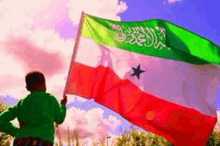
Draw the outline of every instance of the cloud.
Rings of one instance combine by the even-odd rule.
[[[20,8],[20,4],[17,5],[13,2],[10,0],[8,1],[1,1],[0,8],[0,41],[4,40],[10,33],[18,31],[23,31],[28,28],[32,28],[30,27],[32,26],[34,21],[32,20],[34,19],[27,15],[26,15],[25,11],[19,10]],[[11,4],[12,2],[13,4],[13,5]],[[19,5],[19,7],[17,6]],[[18,19],[15,19],[16,18]]]
[[[37,70],[42,71],[45,75],[47,88],[47,92],[52,93],[60,101],[62,98],[71,59],[75,42],[75,38],[66,39],[61,37],[57,30],[70,31],[68,28],[63,28],[65,22],[69,19],[76,25],[78,25],[82,10],[86,13],[100,17],[115,20],[120,20],[119,14],[124,12],[127,8],[126,2],[120,2],[118,5],[118,0],[107,1],[105,0],[84,0],[78,1],[70,0],[58,0],[53,2],[50,0],[40,0],[36,1],[22,0],[18,1],[14,0],[2,0],[0,3],[0,70],[0,94],[4,96],[9,95],[14,98],[17,99],[25,98],[29,93],[25,87],[25,75],[30,71]],[[109,116],[106,120],[103,116],[104,111],[100,109],[93,109],[87,112],[76,108],[70,108],[67,112],[66,124],[59,125],[64,139],[68,125],[72,131],[77,125],[78,129],[81,133],[80,138],[91,136],[93,138],[98,139],[107,135],[111,135],[110,131],[114,130],[121,122],[113,116]],[[67,103],[75,102],[76,98],[78,102],[83,102],[87,100],[73,95],[67,95],[68,99]],[[18,123],[15,119],[13,122],[18,126]]]
[[[111,1],[100,1],[96,0],[90,1],[91,0],[75,1],[69,0],[61,1],[57,1],[51,5],[50,0],[41,0],[33,2],[26,0],[17,1],[13,0],[6,1],[1,1],[0,10],[0,48],[1,46],[0,55],[1,58],[0,63],[0,67],[1,71],[0,76],[3,80],[4,84],[0,82],[1,92],[6,93],[20,100],[24,95],[30,93],[25,90],[24,77],[30,71],[37,70],[41,71],[45,74],[48,84],[47,89],[54,92],[57,96],[61,97],[66,79],[62,79],[67,76],[69,69],[69,65],[72,55],[75,40],[73,38],[69,39],[62,39],[54,29],[58,29],[63,26],[57,26],[57,23],[71,16],[71,20],[76,24],[78,23],[77,18],[79,18],[81,10],[86,10],[87,13],[110,19],[120,20],[120,17],[116,15],[123,12],[127,9],[126,2],[120,2],[119,5],[117,0]],[[80,103],[86,101],[82,98],[76,97]],[[52,77],[56,75],[60,75],[60,79]],[[90,3],[97,4],[91,7]],[[24,5],[20,5],[21,2]]]
[[[14,57],[12,58],[16,58],[18,64],[20,60],[20,64],[23,65],[26,72],[37,70],[42,72],[46,75],[50,77],[51,76],[58,73],[63,70],[65,66],[63,61],[64,59],[60,54],[56,53],[50,53],[48,52],[44,49],[38,47],[33,43],[26,38],[21,38],[9,37],[5,43],[5,47],[8,55],[10,55]]]
[[[217,124],[216,122],[215,128],[218,130],[220,130],[220,111],[218,110],[216,111],[217,115]]]
[[[125,2],[121,1],[118,5],[118,0],[113,0],[109,1],[103,0],[82,0],[78,1],[74,0],[70,0],[70,1],[67,6],[68,6],[68,13],[69,17],[74,24],[78,24],[81,16],[81,12],[83,11],[85,13],[99,17],[105,18],[108,19],[120,21],[121,20],[120,16],[117,15],[124,12],[127,10],[127,6]]]
[[[21,28],[28,27],[33,28],[31,27],[36,27],[46,29],[53,29],[56,27],[56,23],[59,22],[67,16],[67,12],[66,7],[67,0],[57,0],[52,2],[51,0],[40,0],[32,2],[28,0],[22,0],[18,1],[14,0],[2,0],[4,1],[0,1],[1,5],[0,6],[0,22],[1,20],[5,23],[1,23],[0,25],[2,25],[5,27],[10,28],[8,27],[15,29],[19,27]]]
[[[76,98],[79,103],[81,103],[87,101],[87,99],[81,97],[76,95]]]
[[[16,76],[17,75],[9,74],[2,74],[4,75],[0,75],[1,81],[0,87],[1,91],[0,92],[8,88],[12,88],[20,86],[19,82],[20,83],[23,82],[23,79]],[[12,84],[13,83],[15,84]]]
[[[181,0],[168,0],[168,3],[181,2]]]
[[[40,71],[44,73],[46,79],[47,91],[50,92],[56,96],[59,96],[58,99],[62,99],[62,95],[66,82],[66,78],[68,74],[70,62],[72,55],[74,43],[74,39],[67,39],[67,40],[60,38],[59,34],[51,30],[36,29],[34,30],[28,30],[24,32],[20,33],[14,33],[8,36],[5,40],[1,42],[1,48],[0,53],[1,61],[0,70],[1,68],[0,77],[4,80],[0,84],[1,92],[8,94],[15,98],[19,99],[23,98],[25,95],[30,93],[25,90],[25,75],[29,72],[35,70]],[[73,103],[76,98],[71,98]]]
[[[66,118],[63,124],[60,125],[59,128],[61,134],[61,138],[65,140],[66,140],[67,134],[66,132],[67,128],[68,127],[69,127],[70,135],[72,138],[74,129],[78,130],[79,132],[79,138],[83,139],[84,138],[90,138],[94,140],[102,139],[105,138],[111,134],[110,131],[114,131],[120,124],[121,126],[121,121],[119,120],[115,117],[111,115],[106,119],[103,117],[104,111],[99,108],[94,108],[86,112],[86,111],[73,107],[69,109],[68,108]]]
[[[2,81],[0,84],[1,90],[1,94],[7,94],[17,99],[23,98],[30,93],[26,91],[25,86],[25,82],[24,78],[26,74],[30,71],[37,70],[41,71],[45,74],[48,84],[53,75],[61,74],[64,78],[68,72],[68,69],[74,44],[74,39],[70,39],[66,40],[60,37],[53,29],[48,27],[48,30],[38,28],[32,29],[34,25],[36,28],[36,15],[41,12],[47,9],[48,11],[46,16],[49,17],[49,15],[53,15],[57,12],[53,10],[52,11],[47,8],[55,5],[55,2],[51,5],[49,0],[43,1],[45,0],[36,1],[32,3],[26,0],[16,1],[8,0],[10,1],[1,1],[0,8],[0,52],[0,67],[1,71],[0,73],[0,77]],[[61,82],[60,86],[65,86],[64,80],[53,79],[58,83]],[[57,90],[57,85],[51,85],[46,88],[54,90],[55,87]],[[43,27],[46,22],[42,21],[38,21]],[[58,7],[63,9],[61,5]],[[25,5],[20,5],[21,2]],[[57,3],[63,3],[61,1]],[[58,17],[60,19],[64,18]]]
[[[62,79],[67,75],[70,61],[73,50],[74,42],[73,38],[66,40],[60,37],[59,34],[54,31],[55,25],[51,25],[57,23],[52,21],[55,20],[60,21],[66,17],[67,12],[61,15],[60,11],[66,9],[64,1],[57,1],[51,5],[50,0],[41,0],[33,2],[26,0],[16,1],[14,0],[0,1],[0,48],[0,75],[1,81],[0,86],[2,95],[9,95],[17,99],[24,98],[29,92],[25,88],[25,75],[30,71],[36,70],[44,72],[48,84],[47,88],[49,92],[53,91],[58,99],[62,98],[62,89],[64,88],[66,80]],[[54,78],[51,80],[53,76],[58,74],[64,77],[59,79]],[[43,14],[48,20],[46,21],[37,18],[42,18]],[[69,102],[74,102],[76,98],[70,98]],[[49,30],[45,30],[46,27]],[[49,84],[51,82],[54,84]]]

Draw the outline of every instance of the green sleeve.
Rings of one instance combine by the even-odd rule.
[[[17,116],[17,105],[10,107],[0,114],[0,131],[11,135],[11,136],[15,136],[19,130],[19,128],[13,125],[10,121],[14,120]]]
[[[63,123],[66,116],[66,105],[64,104],[59,104],[57,99],[53,96],[53,102],[54,108],[55,112],[54,110],[55,114],[55,122],[58,124],[62,124]]]

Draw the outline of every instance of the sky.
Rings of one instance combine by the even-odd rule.
[[[4,100],[5,104],[10,106],[15,104],[21,99],[26,97],[29,93],[25,88],[25,76],[29,71],[38,70],[44,73],[46,80],[47,92],[52,93],[60,102],[64,89],[75,42],[78,26],[82,11],[88,14],[103,18],[119,21],[129,22],[134,21],[143,21],[153,19],[162,19],[171,22],[198,34],[210,40],[214,43],[220,46],[220,30],[219,26],[220,22],[217,12],[220,2],[216,0],[215,1],[197,0],[192,1],[180,0],[132,0],[58,0],[54,1],[50,0],[40,0],[36,1],[22,0],[18,1],[14,0],[0,0],[0,71],[0,99]],[[103,137],[111,136],[108,143],[112,143],[114,138],[121,134],[121,129],[127,128],[132,125],[116,113],[96,103],[92,100],[88,100],[74,95],[67,95],[67,115],[63,124],[59,126],[63,142],[66,143],[66,130],[69,125],[70,133],[76,126],[80,128],[80,137],[86,139],[88,146],[91,139],[99,139]],[[220,100],[217,95],[217,110]],[[12,123],[18,125],[17,118]]]

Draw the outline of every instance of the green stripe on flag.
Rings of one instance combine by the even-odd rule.
[[[185,29],[163,20],[156,19],[147,21],[137,22],[126,22],[114,21],[100,18],[85,14],[84,19],[83,27],[81,35],[88,38],[92,38],[97,44],[102,45],[106,45],[122,49],[140,54],[168,59],[187,62],[187,63],[198,64],[220,64],[220,48],[216,45],[210,41],[200,36]]]

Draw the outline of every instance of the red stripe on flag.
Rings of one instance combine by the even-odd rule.
[[[192,108],[183,106],[163,99],[141,91],[138,87],[128,80],[122,80],[109,68],[104,67],[100,66],[96,68],[91,67],[75,62],[72,66],[70,78],[70,83],[67,89],[67,94],[76,94],[83,97],[88,98],[93,98],[97,102],[118,113],[130,122],[143,128],[148,131],[155,133],[164,137],[177,146],[193,146],[197,145],[201,146],[205,144],[211,134],[217,120],[217,116],[210,116],[200,112]]]

